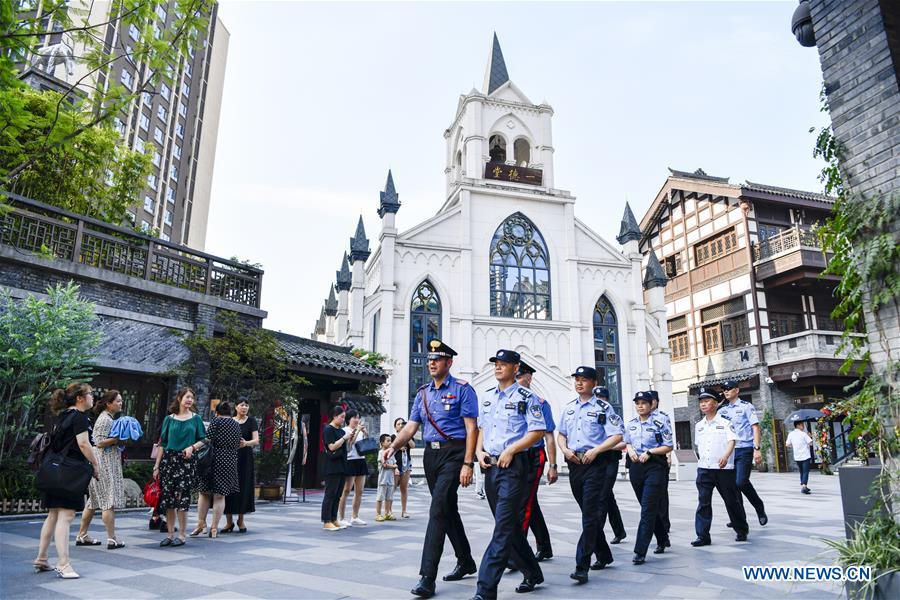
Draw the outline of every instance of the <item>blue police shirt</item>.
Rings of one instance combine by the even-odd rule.
[[[649,415],[646,421],[641,421],[639,416],[632,419],[625,427],[624,441],[631,446],[633,450],[639,454],[657,447],[665,446],[674,447],[671,428],[665,420]]]
[[[449,441],[432,426],[422,402],[427,402],[428,411],[436,424],[450,439],[466,439],[465,417],[478,418],[478,399],[474,388],[466,382],[448,375],[439,387],[435,388],[433,380],[418,389],[409,420],[422,424],[423,430],[423,439],[426,443]]]
[[[546,427],[545,431],[548,433],[552,433],[556,428],[555,422],[552,414],[552,410],[549,403],[545,399],[537,398],[541,406],[543,415],[545,421]],[[543,436],[535,443],[534,448],[543,448],[545,444],[545,437]]]
[[[589,400],[582,402],[579,397],[564,406],[558,431],[567,438],[567,447],[575,452],[583,452],[591,449],[603,443],[607,438],[623,433],[621,418],[616,414],[614,408],[607,402],[592,396]]]
[[[730,421],[734,428],[738,438],[735,448],[753,448],[753,431],[752,426],[759,423],[759,421],[753,404],[744,400],[739,400],[734,403],[726,403],[718,410],[718,414],[724,418]]]
[[[668,414],[662,411],[657,408],[651,412],[650,418],[654,419],[663,420],[669,427],[671,430],[671,420],[668,415]]]
[[[478,425],[483,431],[483,448],[490,455],[500,455],[503,450],[523,437],[526,433],[536,431],[544,432],[547,426],[541,404],[537,396],[529,389],[515,383],[502,391],[497,388],[492,388],[481,394],[480,399]]]

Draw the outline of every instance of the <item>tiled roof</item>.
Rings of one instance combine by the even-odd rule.
[[[693,172],[681,171],[668,168],[672,176],[677,177],[724,183],[728,183],[730,177],[723,177],[711,176],[707,174],[700,168]]]
[[[748,372],[748,373],[718,377],[713,379],[709,379],[694,383],[689,384],[689,388],[693,390],[697,388],[718,387],[726,381],[730,380],[738,382],[747,381],[758,375],[756,372]]]
[[[782,196],[798,198],[820,202],[824,204],[830,205],[834,204],[835,199],[824,194],[786,188],[756,183],[747,181],[741,185],[742,193],[745,191],[758,192]]]
[[[368,379],[375,378],[383,382],[386,378],[386,374],[382,369],[373,366],[353,356],[350,348],[312,340],[278,332],[272,332],[281,346],[287,354],[289,364],[298,366],[301,372],[303,367],[331,370],[338,377],[342,376],[357,379],[364,377]]]
[[[346,409],[351,409],[355,410],[361,415],[380,415],[386,412],[380,400],[369,396],[357,395],[345,395],[338,401],[346,406]]]

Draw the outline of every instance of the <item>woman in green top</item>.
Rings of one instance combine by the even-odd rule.
[[[166,510],[168,537],[161,541],[160,546],[184,546],[187,517],[186,513],[190,506],[192,492],[196,484],[196,460],[194,453],[205,445],[206,432],[201,417],[193,412],[195,399],[194,392],[189,388],[182,388],[168,408],[169,413],[164,420],[161,433],[161,447],[163,451],[157,456],[153,474],[160,479],[161,494],[159,510]],[[173,539],[176,513],[179,521],[179,539]]]

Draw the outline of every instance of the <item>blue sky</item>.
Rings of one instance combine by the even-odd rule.
[[[828,122],[818,109],[821,73],[816,50],[800,47],[789,30],[795,2],[359,3],[252,2],[224,0],[219,13],[231,35],[220,125],[207,244],[208,252],[259,261],[265,269],[262,302],[269,315],[265,327],[308,336],[361,213],[374,250],[380,225],[376,210],[388,169],[392,169],[402,205],[396,223],[403,232],[436,212],[444,200],[444,131],[450,123],[460,94],[481,87],[493,30],[498,34],[511,80],[534,102],[548,101],[554,108],[555,186],[576,195],[576,216],[613,242],[626,199],[640,220],[671,168],[691,171],[701,166],[708,174],[821,192],[810,129]]]

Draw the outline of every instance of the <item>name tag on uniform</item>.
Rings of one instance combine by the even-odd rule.
[[[516,404],[513,402],[509,402],[504,405],[505,410],[506,409],[514,409],[516,408]]]
[[[714,427],[718,430],[723,430],[725,429],[724,426],[719,425],[719,426]]]
[[[451,409],[451,405],[449,402],[445,402],[443,406],[445,411],[450,411]]]
[[[587,414],[588,417],[595,417],[599,414],[595,411],[588,411]]]

